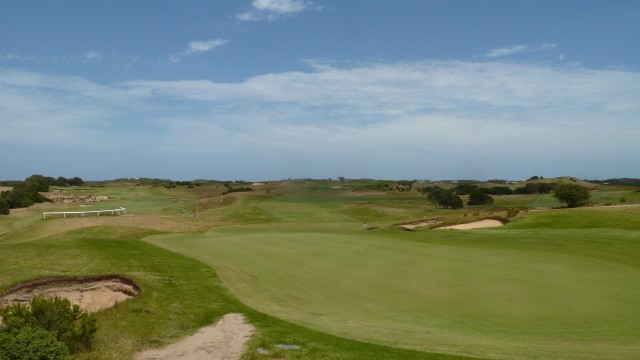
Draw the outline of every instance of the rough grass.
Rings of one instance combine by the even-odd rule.
[[[611,229],[634,230],[640,230],[640,207],[589,207],[587,208],[581,208],[550,210],[532,213],[528,216],[521,219],[510,226],[511,229],[565,229],[569,228],[582,229]]]

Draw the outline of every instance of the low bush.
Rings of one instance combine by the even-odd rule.
[[[479,192],[474,192],[469,195],[468,204],[469,205],[486,205],[491,204],[495,201],[494,200],[491,196],[485,193]]]
[[[93,339],[97,331],[96,318],[81,309],[76,305],[72,305],[69,300],[58,297],[45,297],[39,296],[32,299],[28,305],[15,304],[0,308],[0,315],[4,319],[0,329],[0,359],[56,359],[64,357],[18,356],[14,354],[36,354],[52,352],[73,353],[91,348]],[[59,350],[61,346],[65,351]]]
[[[57,359],[69,359],[69,349],[65,344],[56,339],[55,335],[51,332],[36,326],[25,325],[12,332],[0,332],[0,360],[8,360]]]

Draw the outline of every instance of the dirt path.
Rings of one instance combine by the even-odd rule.
[[[246,323],[242,314],[232,313],[226,315],[219,321],[215,324],[202,328],[195,334],[187,337],[175,343],[171,344],[159,349],[152,349],[143,351],[136,354],[134,359],[139,360],[168,360],[172,359],[191,360],[236,360],[240,359],[245,349],[245,345],[255,330],[253,326]]]

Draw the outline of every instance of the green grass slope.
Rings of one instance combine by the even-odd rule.
[[[211,231],[201,236],[160,236],[147,238],[153,243],[198,259],[218,269],[224,282],[243,302],[256,309],[274,316],[344,337],[407,348],[491,358],[527,358],[534,357],[600,358],[612,356],[632,359],[640,350],[640,325],[634,320],[640,317],[640,309],[634,300],[640,296],[640,268],[558,250],[530,249],[529,242],[548,235],[492,231],[472,233],[432,232],[405,233],[389,231],[369,235],[367,253],[363,236],[340,233],[275,233],[256,231]],[[492,245],[496,237],[512,246]],[[577,238],[566,238],[564,242],[578,242]],[[468,242],[483,243],[468,246]]]
[[[237,300],[220,281],[214,269],[198,261],[157,247],[141,240],[159,232],[132,227],[92,226],[60,232],[70,223],[69,219],[41,220],[38,209],[32,208],[17,216],[0,218],[4,232],[0,236],[0,291],[31,279],[61,276],[76,276],[118,273],[134,279],[142,288],[142,295],[98,314],[98,331],[93,351],[79,354],[79,359],[128,359],[136,351],[173,342],[203,326],[213,323],[223,315],[230,312],[243,312],[257,328],[244,359],[370,359],[374,358],[397,359],[463,359],[452,355],[406,350],[354,341],[330,335],[286,322],[253,310]],[[160,209],[149,204],[155,203],[165,207],[165,200],[151,198],[157,195],[142,195],[151,197],[143,205],[149,214]],[[302,348],[297,351],[284,351],[275,344],[297,344]],[[258,348],[268,349],[269,355],[262,355],[257,352]],[[163,221],[164,217],[156,220],[144,217],[150,221]]]

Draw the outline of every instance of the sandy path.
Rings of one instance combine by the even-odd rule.
[[[449,229],[466,230],[482,228],[489,228],[503,226],[504,224],[497,220],[490,219],[481,220],[469,223],[441,227],[436,229],[439,230]]]
[[[203,328],[193,335],[159,349],[152,349],[143,351],[136,354],[134,359],[139,360],[168,360],[172,359],[193,360],[236,360],[240,359],[244,351],[245,345],[253,333],[255,329],[252,325],[246,323],[243,315],[235,313],[225,315],[218,323]]]

